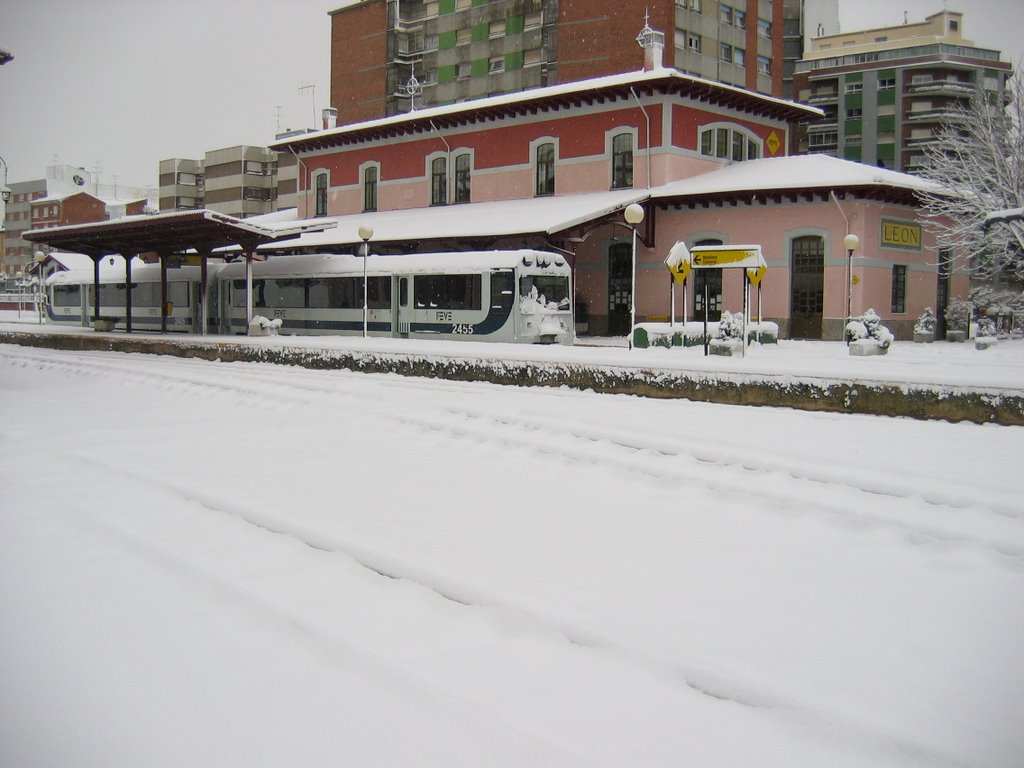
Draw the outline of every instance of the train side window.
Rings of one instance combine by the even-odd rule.
[[[367,304],[368,308],[377,309],[388,309],[391,305],[391,282],[389,277],[378,276],[368,278],[367,283]]]
[[[408,299],[408,278],[402,277],[399,282],[399,302],[401,307],[407,307],[409,302]]]
[[[416,296],[416,306],[420,308],[462,310],[479,310],[482,306],[482,277],[479,273],[469,275],[423,275],[414,277],[414,292]]]
[[[53,292],[54,298],[54,306],[80,306],[81,298],[81,285],[56,285]]]

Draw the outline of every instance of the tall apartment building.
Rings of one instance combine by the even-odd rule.
[[[1001,61],[999,51],[982,48],[962,36],[962,13],[945,10],[927,17],[924,22],[814,38],[811,49],[797,65],[794,82],[798,99],[823,109],[826,117],[813,123],[796,135],[796,150],[823,153],[868,164],[910,172],[921,170],[922,147],[935,140],[935,131],[952,116],[952,108],[967,102],[977,87],[1001,95],[1012,72],[1011,64]]]
[[[783,3],[767,0],[473,0],[365,0],[331,12],[332,63],[330,97],[341,124],[350,124],[406,112],[415,107],[439,105],[642,69],[644,58],[636,39],[645,24],[666,34],[663,65],[690,74],[773,96],[783,95]],[[800,14],[803,3],[792,12]]]
[[[296,207],[295,192],[297,184],[297,160],[289,153],[277,153],[265,147],[240,145],[206,152],[204,159],[172,158],[161,161],[159,173],[161,212],[204,208],[241,218],[269,213],[284,208]]]

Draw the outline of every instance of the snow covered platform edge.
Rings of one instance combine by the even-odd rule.
[[[781,376],[663,369],[649,367],[491,358],[484,355],[445,356],[433,353],[390,352],[261,345],[252,341],[206,341],[201,338],[151,338],[112,334],[50,334],[0,331],[0,343],[82,351],[104,351],[167,355],[225,362],[252,362],[291,365],[319,369],[336,369],[523,386],[569,387],[575,389],[658,398],[677,398],[712,403],[785,407],[803,410],[1024,426],[1024,392],[961,388],[937,388],[924,385],[867,380],[814,377],[795,379]]]

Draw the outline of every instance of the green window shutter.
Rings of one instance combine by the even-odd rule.
[[[506,20],[506,35],[510,35],[522,33],[525,28],[525,15],[518,15],[516,16],[509,16]]]
[[[895,144],[878,144],[876,148],[876,154],[879,159],[892,160],[895,158]]]
[[[488,74],[489,60],[485,58],[485,59],[472,60],[471,65],[471,76],[474,77],[485,76]]]
[[[524,53],[520,51],[515,53],[505,54],[505,70],[508,71],[522,69],[524,64]]]
[[[472,5],[475,6],[479,6],[486,5],[491,1],[489,0],[472,0]]]
[[[454,48],[457,41],[457,33],[454,29],[449,31],[441,32],[438,37],[438,43],[439,49],[447,49]]]
[[[437,76],[439,84],[444,84],[454,82],[457,74],[457,65],[439,66]]]
[[[476,42],[488,40],[489,34],[489,23],[483,22],[484,23],[477,24],[472,27],[472,41]]]
[[[862,123],[862,119],[853,119],[844,121],[844,135],[862,135],[863,131]]]
[[[877,92],[877,104],[882,105],[891,105],[895,104],[896,90],[894,89],[888,89]]]
[[[854,145],[852,146],[848,146],[844,148],[844,158],[853,161],[862,161],[862,147],[858,145]]]
[[[846,74],[845,78],[846,82],[863,82],[863,73],[859,72],[852,72]]]
[[[877,118],[877,128],[878,132],[894,132],[896,120],[894,115],[889,115],[887,116],[881,116]]]
[[[439,0],[438,12],[440,15],[454,13],[456,8],[456,0]]]
[[[896,69],[887,69],[878,71],[878,79],[892,79],[896,78]]]
[[[848,93],[844,95],[844,104],[847,109],[852,108],[862,108],[863,104],[863,94],[860,92],[856,92],[852,93]]]

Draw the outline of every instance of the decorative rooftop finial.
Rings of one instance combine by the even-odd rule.
[[[645,9],[645,24],[635,40],[645,51],[644,70],[661,69],[663,65],[664,33],[652,29],[649,24],[649,11]]]

